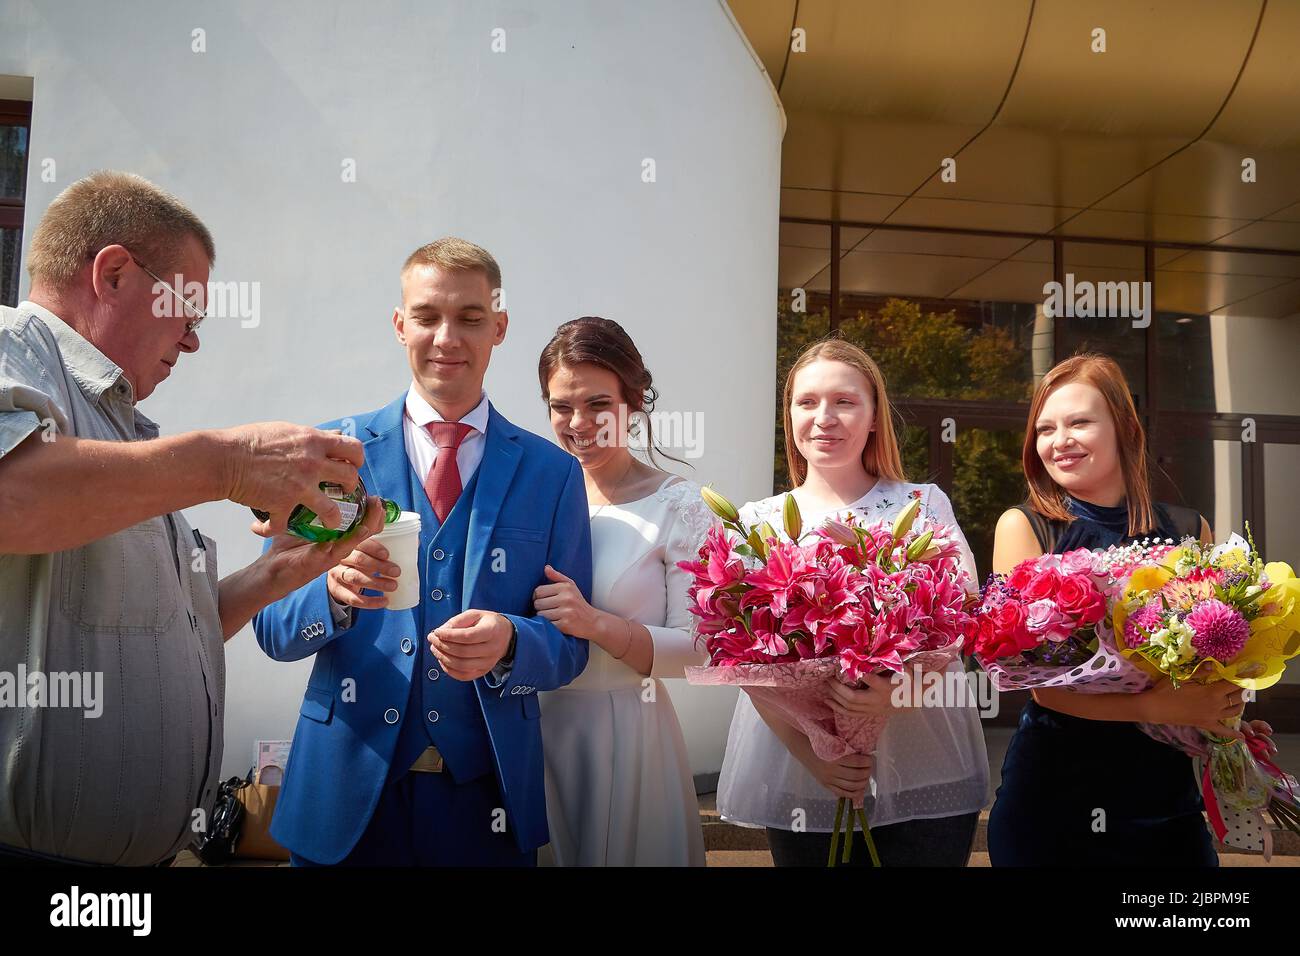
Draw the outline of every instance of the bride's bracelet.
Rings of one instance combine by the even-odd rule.
[[[627,640],[624,648],[620,654],[615,656],[615,660],[622,661],[630,651],[633,640],[633,635],[632,622],[625,618],[624,620],[627,627]]]

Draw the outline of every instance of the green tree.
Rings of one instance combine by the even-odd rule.
[[[777,349],[774,466],[774,494],[790,490],[786,460],[782,400],[785,380],[790,368],[807,347],[826,337],[830,321],[828,306],[823,306],[816,311],[794,312],[790,310],[790,296],[784,294],[778,298],[778,326]]]

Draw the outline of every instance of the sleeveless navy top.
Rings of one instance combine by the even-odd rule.
[[[1089,720],[1054,711],[1032,700],[1025,706],[1002,767],[1002,778],[990,817],[988,839],[992,866],[1063,866],[1216,866],[1218,861],[1202,814],[1203,806],[1191,758],[1149,737],[1132,722]],[[1062,553],[1079,548],[1099,549],[1136,540],[1128,532],[1127,506],[1105,507],[1067,497],[1066,506],[1076,518],[1070,522],[1048,520],[1025,505],[1018,506],[1029,519],[1044,553]],[[1180,539],[1199,535],[1201,517],[1194,509],[1161,503],[1154,506],[1158,526],[1143,537]]]
[[[1201,517],[1194,509],[1166,503],[1155,503],[1153,507],[1158,525],[1149,534],[1130,536],[1128,532],[1128,512],[1126,504],[1111,507],[1103,506],[1066,496],[1065,505],[1076,518],[1070,523],[1046,518],[1035,511],[1027,503],[1016,506],[1027,517],[1044,553],[1063,553],[1080,548],[1095,550],[1130,543],[1143,537],[1171,539],[1176,543],[1186,536],[1199,537]]]

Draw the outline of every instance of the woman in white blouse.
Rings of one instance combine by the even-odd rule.
[[[969,858],[979,813],[988,801],[988,763],[982,731],[974,705],[892,707],[890,678],[873,674],[862,689],[831,681],[832,707],[846,714],[890,714],[873,755],[851,755],[833,763],[816,757],[806,736],[741,693],[734,714],[718,788],[718,809],[725,820],[766,829],[777,866],[826,866],[837,798],[862,796],[882,866],[965,866]],[[921,515],[957,528],[947,496],[936,485],[905,482],[883,377],[873,360],[856,345],[834,338],[814,345],[801,354],[787,377],[783,396],[787,463],[805,527],[811,529],[827,519],[853,512],[861,524],[894,517],[912,497],[922,500]],[[765,519],[780,530],[782,495],[744,505],[740,515],[749,526]],[[852,863],[870,866],[870,858],[860,833],[855,833]],[[976,581],[973,556],[958,530],[963,565]],[[960,660],[949,667],[960,672]]]
[[[696,647],[687,593],[691,577],[675,563],[695,559],[713,519],[696,485],[636,459],[628,448],[629,420],[636,435],[643,426],[652,461],[655,443],[648,416],[657,394],[636,347],[617,322],[588,316],[563,324],[540,356],[539,377],[557,439],[583,466],[591,520],[593,585],[590,605],[572,582],[548,567],[550,582],[535,589],[535,609],[566,633],[590,641],[590,661],[582,674],[566,687],[540,695],[551,859],[559,865],[705,865],[698,805],[683,736],[668,693],[659,678],[684,676],[685,666],[705,663],[707,655]]]

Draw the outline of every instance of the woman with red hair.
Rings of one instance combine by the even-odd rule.
[[[1196,726],[1226,734],[1221,720],[1242,713],[1242,690],[1231,683],[1187,684],[1176,690],[1166,680],[1140,694],[1078,694],[1063,688],[1035,689],[1007,751],[987,834],[991,864],[996,866],[1123,865],[1215,866],[1219,863],[1206,824],[1191,757],[1144,734],[1136,725],[1143,722]],[[1208,522],[1191,508],[1152,501],[1144,432],[1122,371],[1110,357],[1084,353],[1056,365],[1038,385],[1032,399],[1022,455],[1029,500],[1003,514],[995,531],[993,570],[1005,574],[1025,559],[1082,548],[1099,549],[1149,538],[1212,541]],[[1266,723],[1242,724],[1245,733],[1272,733]]]

